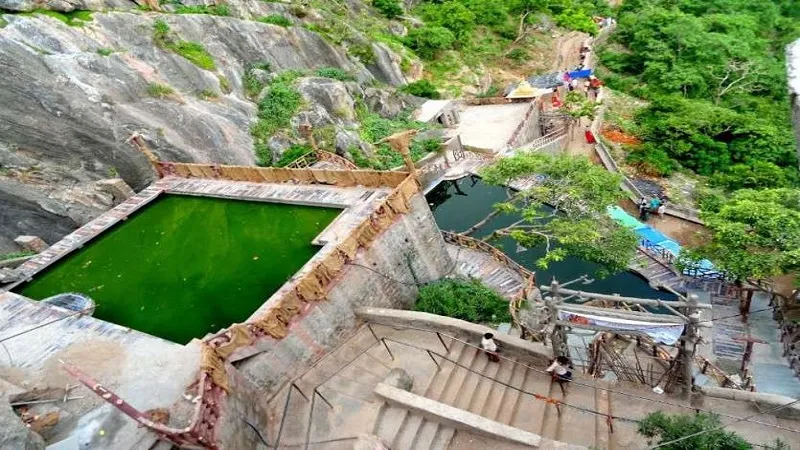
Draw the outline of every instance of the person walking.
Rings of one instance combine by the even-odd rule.
[[[639,219],[644,222],[646,222],[648,217],[648,201],[644,196],[640,198],[638,206],[639,208]]]
[[[662,203],[657,209],[657,212],[660,218],[663,219],[665,215],[666,209],[666,205]]]
[[[551,374],[552,381],[558,382],[563,394],[565,393],[564,383],[572,382],[572,372],[573,366],[570,360],[565,356],[559,356],[554,359],[550,366],[547,368],[547,372]]]
[[[493,338],[493,333],[485,333],[481,341],[481,347],[488,357],[489,361],[494,362],[499,362],[498,350],[497,345]]]

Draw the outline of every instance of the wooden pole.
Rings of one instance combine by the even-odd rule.
[[[560,293],[568,296],[572,295],[576,295],[580,297],[591,298],[621,303],[630,303],[654,306],[689,307],[697,309],[711,309],[711,304],[700,304],[696,302],[692,303],[688,301],[665,301],[654,299],[647,299],[600,294],[589,292],[566,289],[560,289]],[[539,286],[543,292],[552,290],[550,286]]]
[[[687,325],[685,331],[685,339],[680,339],[680,354],[684,383],[682,395],[685,399],[691,399],[693,386],[693,363],[696,339],[697,339],[697,325],[698,319],[695,314],[697,302],[697,295],[691,294],[687,299],[690,306],[687,306],[685,315],[691,319]]]
[[[567,341],[565,328],[558,319],[558,308],[561,302],[559,294],[559,285],[556,279],[554,278],[549,288],[551,295],[546,301],[553,329],[551,335],[551,340],[553,348],[553,352],[554,356],[565,356],[569,357],[569,350]]]
[[[416,176],[416,167],[410,154],[410,143],[412,138],[417,134],[418,130],[408,130],[394,134],[378,142],[388,142],[392,149],[400,153],[402,156],[409,173]]]

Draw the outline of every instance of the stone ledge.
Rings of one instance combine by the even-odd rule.
[[[474,432],[494,438],[501,439],[538,448],[543,440],[539,435],[509,426],[452,406],[429,399],[379,382],[375,389],[375,393],[386,400],[390,404],[407,409],[413,413],[418,414],[426,418],[452,428]]]
[[[712,386],[695,386],[695,389],[707,397],[716,398],[727,400],[751,402],[763,410],[772,409],[790,403],[796,399],[775,394],[752,392]],[[800,420],[800,404],[795,404],[770,413],[773,416],[796,420]]]
[[[550,349],[541,344],[527,341],[505,334],[500,333],[488,327],[457,319],[421,312],[392,309],[374,308],[360,308],[356,310],[356,314],[360,319],[365,321],[388,326],[408,327],[431,331],[445,333],[469,341],[474,345],[479,345],[481,337],[486,333],[490,332],[494,334],[494,338],[499,344],[502,356],[523,358],[527,363],[537,365],[548,365],[553,356]]]

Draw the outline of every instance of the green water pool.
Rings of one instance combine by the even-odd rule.
[[[97,304],[95,317],[180,343],[184,343],[246,319],[316,253],[317,248],[310,243],[341,211],[337,209],[175,195],[163,195],[124,222],[94,239],[86,246],[63,259],[16,290],[27,297],[39,300],[63,292],[78,292],[91,296]]]

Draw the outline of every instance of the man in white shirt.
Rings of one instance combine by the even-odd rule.
[[[497,354],[497,345],[493,339],[493,333],[485,333],[481,341],[481,346],[483,350],[487,355],[488,359],[492,362],[499,362],[499,358]]]

